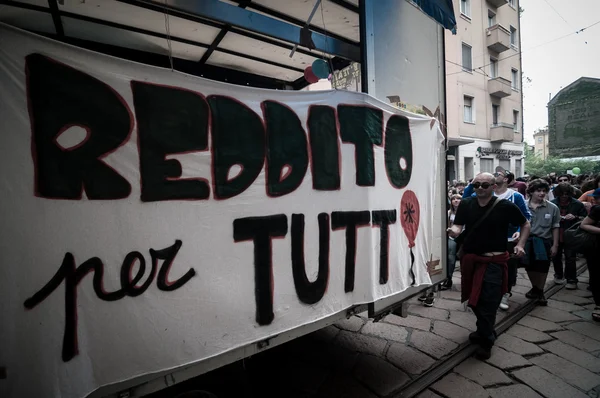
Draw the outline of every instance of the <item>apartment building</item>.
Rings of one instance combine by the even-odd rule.
[[[453,0],[457,24],[457,35],[445,34],[446,57],[447,125],[449,147],[447,164],[450,180],[457,179],[463,180],[473,178],[478,172],[493,172],[497,166],[502,166],[519,176],[524,173],[524,165],[521,76],[519,0]]]

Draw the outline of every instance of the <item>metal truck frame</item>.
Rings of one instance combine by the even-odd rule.
[[[288,81],[207,63],[212,53],[219,52],[299,74],[302,70],[270,58],[271,53],[245,54],[219,46],[225,35],[230,32],[306,56],[327,53],[334,71],[344,70],[352,63],[360,63],[361,91],[398,106],[436,117],[443,126],[446,103],[445,96],[444,28],[434,22],[412,1],[376,0],[362,0],[355,2],[348,0],[328,0],[338,8],[359,17],[359,42],[354,41],[288,14],[251,0],[234,1],[238,6],[215,0],[192,1],[170,0],[119,0],[118,4],[163,14],[218,29],[220,34],[210,43],[199,38],[195,40],[125,24],[116,18],[73,12],[64,8],[64,1],[48,0],[48,7],[14,1],[2,0],[0,4],[0,18],[3,10],[11,15],[7,22],[54,39],[118,57],[157,66],[172,67],[183,72],[202,76],[219,81],[265,88],[298,90],[308,85],[303,77]],[[423,291],[423,287],[412,287],[399,294],[370,304],[359,305],[310,324],[187,366],[168,371],[155,373],[103,387],[91,394],[90,397],[137,397],[157,391],[313,332],[354,314],[367,312],[369,317],[377,320],[393,311],[405,315],[407,300]],[[63,20],[76,21],[100,32],[106,29],[118,30],[203,48],[205,53],[199,62],[157,54],[139,49],[111,44],[101,39],[93,39],[94,35],[72,34],[63,25]],[[435,252],[429,265],[433,285],[446,279],[446,191],[445,150],[440,148],[436,193],[437,200],[434,222],[439,235],[435,237]],[[42,30],[25,22],[29,13],[51,17],[55,32]],[[391,10],[403,13],[392,17],[398,20],[391,28],[380,20]],[[396,52],[390,55],[386,48],[395,48]],[[404,59],[412,61],[410,65],[399,63]]]

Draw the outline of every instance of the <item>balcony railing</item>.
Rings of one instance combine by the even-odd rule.
[[[488,3],[493,6],[497,8],[498,8],[504,5],[508,4],[508,0],[487,0]]]
[[[514,139],[514,125],[507,123],[498,123],[490,125],[490,140],[493,142],[512,142]]]
[[[488,28],[487,27],[486,37],[486,41],[487,47],[491,50],[495,52],[500,53],[509,49],[510,47],[510,31],[502,26],[497,24]]]
[[[511,81],[501,77],[497,77],[488,80],[488,90],[489,94],[495,97],[499,98],[503,98],[511,95],[512,92],[511,87]]]

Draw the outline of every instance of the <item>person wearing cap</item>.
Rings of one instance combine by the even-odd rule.
[[[588,193],[587,197],[591,198],[591,201],[593,205],[600,205],[600,200],[599,202],[600,194],[600,185],[598,188]],[[600,183],[598,184],[599,186],[600,184]]]
[[[592,311],[592,317],[595,322],[600,322],[600,186],[588,195],[593,201],[593,205],[588,216],[581,223],[581,229],[591,234],[596,235],[597,239],[596,246],[584,253],[587,263],[589,274],[589,285],[594,299],[595,307]]]

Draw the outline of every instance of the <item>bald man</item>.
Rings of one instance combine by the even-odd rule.
[[[524,256],[524,245],[530,233],[530,224],[516,205],[505,199],[500,199],[494,195],[496,180],[491,173],[481,173],[476,176],[471,185],[475,190],[476,196],[463,199],[458,208],[453,226],[447,230],[450,237],[457,237],[465,227],[465,237],[462,243],[463,254],[461,258],[461,276],[462,300],[467,301],[477,317],[477,331],[470,335],[471,340],[479,345],[476,356],[481,359],[488,359],[491,355],[491,349],[496,338],[494,329],[496,313],[503,295],[508,291],[508,272],[507,263],[510,257],[507,251],[507,241],[506,236],[509,225],[519,225],[521,229],[521,238],[512,253],[514,257]],[[475,225],[487,212],[484,221]]]

